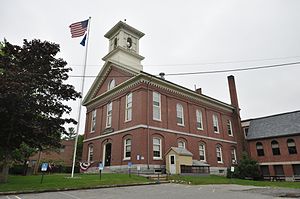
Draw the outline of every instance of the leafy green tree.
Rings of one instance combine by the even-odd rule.
[[[26,143],[21,143],[20,148],[14,150],[12,155],[13,159],[19,163],[22,163],[23,165],[23,175],[26,175],[28,166],[28,161],[30,156],[34,154],[37,150],[36,148],[32,148],[25,144]]]
[[[242,158],[239,162],[232,176],[233,177],[235,177],[243,179],[247,178],[256,179],[260,178],[260,175],[259,166],[257,162],[249,157],[247,154],[248,153],[243,153]],[[230,168],[228,171],[230,172]],[[228,173],[228,177],[230,176]]]
[[[77,149],[76,152],[76,164],[77,166],[82,159],[83,145],[84,136],[82,135],[78,135]]]
[[[68,128],[67,137],[65,137],[65,139],[70,140],[74,139],[76,137],[76,133],[74,127],[70,127]]]
[[[55,57],[60,50],[59,45],[46,41],[34,40],[30,41],[24,40],[23,46],[13,45],[5,40],[0,50],[0,120],[0,158],[2,171],[0,175],[0,182],[7,182],[8,171],[10,162],[13,160],[12,154],[14,150],[19,149],[22,143],[26,144],[28,147],[41,149],[60,146],[61,132],[66,133],[66,129],[62,126],[66,123],[71,123],[76,124],[75,120],[71,118],[62,118],[62,114],[69,114],[72,108],[63,103],[64,101],[73,100],[80,97],[80,93],[75,91],[74,86],[66,84],[64,81],[68,79],[68,72],[72,69],[64,67],[68,64],[63,59]]]

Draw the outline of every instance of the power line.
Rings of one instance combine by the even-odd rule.
[[[296,65],[300,64],[300,61],[296,62],[294,62],[277,64],[260,66],[250,67],[245,68],[229,69],[220,70],[206,71],[189,72],[173,73],[168,73],[164,75],[166,76],[181,76],[188,75],[207,74],[213,74],[231,72],[237,72],[242,71],[257,70],[264,69],[281,67],[288,66]],[[109,77],[107,76],[101,76],[87,75],[83,77],[89,78],[100,77]],[[120,75],[116,76],[116,75],[114,76],[108,76],[111,77],[131,77],[133,76]],[[84,76],[76,75],[69,75],[69,77],[82,77]]]
[[[173,64],[147,64],[142,66],[197,66],[202,65],[217,64],[221,64],[238,63],[254,62],[259,61],[266,61],[279,60],[284,59],[299,58],[300,56],[290,56],[286,57],[282,57],[272,58],[254,59],[242,60],[224,61],[207,62],[191,63]],[[78,64],[67,64],[70,66],[80,67],[84,65]],[[87,64],[87,66],[95,66],[99,67],[101,65],[99,64]]]
[[[254,70],[265,69],[269,68],[273,68],[287,66],[300,64],[300,60],[299,62],[286,63],[280,64],[268,65],[252,67],[245,68],[231,69],[220,70],[208,71],[191,72],[181,73],[174,73],[164,74],[167,76],[187,75],[202,74],[213,74],[217,73],[234,72],[243,71]]]

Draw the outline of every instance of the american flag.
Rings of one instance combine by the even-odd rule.
[[[88,22],[90,20],[87,20],[83,21],[74,23],[69,26],[70,27],[71,35],[72,33],[72,38],[79,37],[83,36],[87,30]]]

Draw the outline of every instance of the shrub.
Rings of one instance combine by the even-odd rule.
[[[227,177],[232,177],[244,179],[258,179],[261,177],[259,169],[259,166],[257,162],[249,157],[246,153],[243,153],[242,158],[237,166],[236,168],[235,166],[235,170],[233,174],[231,173],[230,168],[227,171]]]

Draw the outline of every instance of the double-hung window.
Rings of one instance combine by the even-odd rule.
[[[91,163],[93,160],[93,145],[89,145],[88,152],[88,163]]]
[[[222,154],[222,150],[221,146],[218,145],[216,148],[216,152],[217,160],[218,163],[223,163]]]
[[[231,156],[232,164],[237,164],[236,150],[237,149],[233,148],[231,150]]]
[[[161,139],[159,138],[153,138],[153,159],[160,159],[162,158],[161,143]]]
[[[200,161],[206,161],[206,158],[205,145],[204,143],[200,143],[199,146],[199,157]]]
[[[126,95],[126,100],[125,115],[125,121],[131,121],[132,119],[132,93],[130,93]]]
[[[219,133],[219,128],[218,119],[217,115],[213,114],[213,125],[214,131],[215,133]]]
[[[181,104],[177,104],[176,106],[177,118],[177,124],[181,126],[184,126],[184,115],[183,106]]]
[[[233,133],[231,120],[227,120],[227,131],[229,136],[233,136]]]
[[[131,157],[131,139],[125,139],[124,142],[124,160],[129,160]]]
[[[107,103],[107,110],[106,123],[106,127],[111,127],[112,121],[112,103],[111,101],[108,105]]]
[[[96,110],[93,110],[92,113],[91,128],[91,132],[94,132],[96,127]]]
[[[161,121],[161,97],[160,93],[154,92],[153,93],[153,120],[156,120]]]
[[[202,116],[202,112],[200,110],[196,110],[196,117],[197,129],[199,130],[203,130],[203,125]]]

